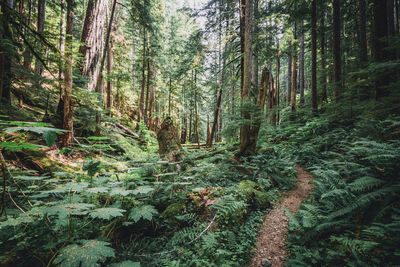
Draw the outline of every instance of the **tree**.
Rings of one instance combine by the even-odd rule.
[[[67,0],[67,9],[66,13],[67,17],[66,22],[66,47],[65,58],[66,56],[65,65],[64,79],[63,112],[63,129],[67,131],[64,135],[62,140],[62,144],[64,147],[68,147],[72,141],[73,135],[73,115],[71,99],[73,83],[72,68],[73,70],[73,39],[74,13],[74,8],[75,4],[74,0]]]
[[[342,96],[341,95],[341,44],[340,40],[341,36],[341,32],[340,19],[341,21],[340,12],[340,0],[333,0],[333,52],[334,74],[334,90],[335,100],[338,102]]]
[[[292,84],[291,91],[291,110],[293,113],[296,109],[296,99],[297,79],[297,50],[295,45],[294,47],[294,51],[292,57],[293,57],[292,62],[292,77],[291,86]],[[295,20],[294,25],[294,37],[295,43],[296,45],[297,35],[297,23]]]
[[[251,128],[251,124],[249,123],[251,116],[249,110],[244,106],[249,104],[250,100],[250,93],[252,77],[252,61],[253,57],[252,40],[252,27],[253,5],[253,0],[243,0],[240,9],[241,13],[241,17],[244,17],[244,26],[242,23],[241,27],[245,26],[244,27],[243,34],[244,51],[243,58],[242,76],[241,99],[241,109],[242,119],[245,121],[241,127],[240,134],[240,147],[239,151],[234,155],[238,158],[245,155],[255,151],[255,145],[256,141],[252,135]]]
[[[38,4],[37,13],[38,17],[37,18],[37,31],[41,34],[43,34],[44,30],[45,22],[46,4],[46,0],[38,0]],[[43,69],[39,60],[37,60],[35,66],[35,71],[38,75],[42,75]]]
[[[305,83],[304,70],[304,52],[305,54],[304,47],[304,22],[305,21],[301,20],[301,27],[300,32],[301,30],[300,37],[300,52],[299,67],[299,71],[300,97],[300,105],[303,105],[305,100],[304,99],[304,87]]]
[[[312,49],[311,47],[312,55],[312,73],[311,86],[312,102],[312,106],[313,112],[315,115],[318,111],[317,87],[317,9],[317,5],[316,0],[312,0],[311,22],[311,37]]]
[[[103,57],[104,45],[104,20],[108,7],[108,1],[104,0],[88,0],[85,17],[81,34],[81,41],[82,45],[79,48],[79,52],[82,56],[82,61],[80,69],[81,75],[88,80],[87,89],[90,91],[95,91],[97,81],[99,74],[100,61]]]

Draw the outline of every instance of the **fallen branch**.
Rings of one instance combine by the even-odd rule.
[[[139,139],[139,135],[134,132],[130,129],[117,122],[116,121],[115,125],[127,134],[132,137],[136,139]]]

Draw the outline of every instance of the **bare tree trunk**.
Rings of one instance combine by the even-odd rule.
[[[75,4],[73,0],[67,0],[67,11],[66,34],[66,46],[67,46],[65,66],[64,79],[64,91],[63,102],[64,106],[63,111],[63,129],[68,131],[63,136],[62,141],[62,145],[65,147],[69,146],[72,141],[73,135],[73,114],[72,107],[71,98],[73,83],[72,69],[73,67],[73,27],[74,13],[73,8]]]
[[[262,72],[261,85],[260,89],[259,90],[257,100],[257,111],[255,115],[254,121],[255,121],[253,126],[251,129],[251,133],[249,142],[249,146],[248,150],[252,152],[256,152],[256,147],[259,131],[261,124],[263,116],[263,112],[268,88],[270,73],[268,69],[264,68]]]
[[[150,79],[151,75],[150,64],[150,50],[148,47],[147,52],[147,58],[148,56],[147,63],[147,79],[146,96],[145,103],[144,118],[144,122],[146,126],[149,126],[148,121],[148,109],[149,105],[150,89]]]
[[[32,70],[31,68],[32,58],[31,52],[30,50],[26,48],[23,53],[23,63],[24,69],[28,71],[28,72]],[[28,0],[28,15],[26,16],[26,13],[24,14],[26,17],[26,21],[25,21],[27,25],[30,25],[31,24],[32,12],[32,0]],[[66,7],[62,7],[61,16],[62,20],[64,20],[64,8]],[[60,25],[60,31],[63,31],[64,25],[62,25],[64,24]],[[61,5],[65,5],[64,0],[62,0],[61,3]],[[26,29],[25,32],[27,31]]]
[[[12,63],[11,58],[9,52],[5,51],[0,47],[0,104],[2,102],[6,103],[11,104],[11,96],[10,91],[11,93],[12,82],[13,76],[11,68]],[[7,3],[7,1],[0,1],[1,8],[1,12],[0,16],[3,29],[0,33],[0,38],[8,40],[11,43],[13,38],[12,32],[10,29],[9,21],[10,19],[10,11],[13,7],[13,3]]]
[[[294,47],[292,63],[292,78],[291,97],[291,110],[293,113],[296,109],[296,99],[297,79],[297,51],[296,47]],[[294,25],[294,40],[298,39],[297,38],[297,22],[295,22]]]
[[[300,46],[300,50],[299,71],[300,95],[300,105],[304,105],[304,86],[305,82],[304,71],[304,30],[304,22],[305,21],[301,20],[301,27]]]
[[[116,4],[117,0],[114,0],[112,7],[111,14],[107,29],[107,33],[102,57],[101,62],[99,69],[99,74],[98,79],[96,82],[96,90],[95,90],[98,94],[98,96],[100,107],[103,107],[103,71],[105,63],[106,56],[109,46],[110,37],[112,26],[113,21],[115,13]],[[101,115],[98,111],[96,116],[96,120],[97,126],[96,133],[97,135],[101,132],[99,127],[101,122]]]
[[[194,87],[195,93],[194,91],[195,95],[195,127],[196,143],[198,144],[198,148],[200,149],[199,132],[199,125],[198,120],[199,118],[198,113],[198,109],[197,104],[198,106],[197,95],[197,74],[195,70],[194,77],[194,83],[195,89]]]
[[[326,54],[325,33],[325,18],[326,14],[324,9],[322,5],[323,1],[320,2],[321,9],[320,16],[321,16],[320,21],[320,43],[321,47],[320,51],[321,61],[321,79],[322,97],[321,97],[323,102],[327,103],[327,91],[326,82],[327,84],[326,77]]]
[[[394,19],[395,21],[394,14],[394,0],[387,0],[387,12],[388,36],[394,36],[395,34],[395,26]]]
[[[316,0],[312,0],[311,24],[311,28],[312,34],[311,32],[312,54],[312,79],[311,83],[312,83],[311,87],[312,107],[312,108],[314,115],[317,114],[318,110],[317,86],[317,5]]]
[[[138,118],[138,122],[140,122],[143,116],[144,112],[144,94],[146,78],[145,76],[146,60],[146,39],[147,41],[146,33],[146,29],[143,29],[143,44],[142,63],[142,80],[140,96],[139,103]]]
[[[152,121],[154,105],[155,96],[154,91],[154,84],[149,82],[150,93],[149,102],[149,115],[148,113],[149,125],[150,125]],[[153,82],[156,75],[155,74],[154,65],[152,64],[151,63],[149,71],[149,75],[151,75],[151,80],[152,78]]]
[[[241,126],[240,139],[240,150],[236,153],[235,157],[238,158],[252,152],[255,152],[255,147],[252,143],[257,142],[253,138],[251,130],[251,126],[249,122],[251,118],[251,115],[248,109],[244,108],[245,104],[250,101],[250,93],[252,77],[252,61],[253,57],[252,40],[252,27],[253,5],[253,0],[245,0],[245,6],[241,6],[242,14],[244,13],[244,45],[243,64],[244,62],[243,71],[243,86],[241,92],[242,118],[247,121]]]
[[[287,81],[287,102],[290,106],[291,99],[292,83],[292,54],[291,49],[292,51],[292,46],[290,41],[288,41],[288,64]]]
[[[79,52],[82,56],[82,64],[80,69],[82,76],[86,78],[88,81],[87,87],[89,91],[95,91],[97,81],[100,74],[99,69],[99,61],[104,57],[103,53],[104,49],[104,18],[106,15],[108,7],[108,1],[104,0],[89,0],[87,6],[85,18],[82,29],[81,38],[81,43],[84,43],[79,47]]]
[[[168,104],[168,116],[171,116],[171,110],[172,106],[171,108],[172,102],[172,82],[171,77],[170,75],[169,82],[169,89]]]
[[[278,50],[277,57],[277,75],[276,73],[277,80],[276,85],[277,83],[276,89],[277,87],[277,121],[279,125],[280,123],[280,67],[281,69],[280,64],[281,66],[280,59],[281,53],[280,49],[279,38],[277,38],[277,52]]]
[[[136,48],[135,37],[133,33],[132,40],[132,48],[131,52],[132,66],[132,73],[131,71],[132,77],[132,91],[135,92],[136,82]]]
[[[276,124],[276,110],[275,112],[276,104],[276,89],[274,80],[273,76],[271,72],[269,72],[269,80],[268,85],[269,83],[268,90],[268,94],[269,106],[268,104],[269,110],[269,121],[271,125],[275,126]]]
[[[367,50],[367,46],[366,25],[366,5],[365,0],[359,0],[359,37],[360,57],[360,61],[363,65],[364,64],[368,61]]]
[[[334,84],[335,82],[334,89],[335,101],[339,101],[341,98],[341,50],[340,37],[341,35],[340,30],[341,32],[340,23],[340,0],[334,0],[333,3],[333,51],[334,73]]]
[[[112,40],[107,53],[107,75],[108,77],[106,85],[106,90],[107,94],[106,99],[106,107],[111,110],[109,110],[108,115],[111,116],[112,98],[112,86],[111,77],[113,62],[113,43]]]
[[[42,34],[43,34],[44,30],[45,18],[46,0],[38,0],[38,10],[37,27],[37,31]],[[43,69],[43,67],[40,61],[38,60],[36,60],[35,68],[35,72],[39,75],[42,75]],[[44,48],[42,47],[39,49],[43,51],[40,51],[43,53]]]

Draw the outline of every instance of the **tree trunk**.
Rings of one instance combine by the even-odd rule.
[[[68,131],[63,136],[62,140],[62,144],[64,147],[68,147],[72,141],[73,135],[73,115],[71,99],[73,83],[72,68],[73,70],[73,29],[74,11],[73,9],[75,4],[73,0],[67,0],[67,9],[66,32],[66,42],[67,50],[65,54],[66,58],[65,64],[64,81],[64,88],[63,105],[64,103],[63,112],[63,129]]]
[[[262,72],[261,85],[259,89],[257,100],[257,111],[254,118],[254,123],[250,130],[251,134],[250,135],[250,139],[248,145],[248,149],[249,151],[254,153],[256,150],[256,146],[260,127],[262,122],[263,117],[263,112],[268,88],[270,73],[268,69],[264,68]]]
[[[245,6],[241,6],[243,14],[243,7],[244,9],[244,35],[243,74],[243,86],[241,92],[242,117],[245,121],[241,127],[240,136],[240,150],[236,153],[235,157],[238,158],[245,155],[250,153],[255,152],[255,145],[251,143],[256,141],[252,135],[250,122],[251,116],[250,111],[243,106],[247,105],[250,100],[250,93],[252,77],[252,43],[252,26],[253,4],[253,0],[245,0]]]
[[[112,7],[111,14],[107,29],[107,33],[102,57],[101,62],[99,69],[99,74],[98,79],[96,82],[96,90],[95,90],[98,94],[99,104],[102,109],[103,105],[103,71],[105,63],[106,56],[109,46],[110,37],[115,11],[117,0],[114,0]],[[101,119],[101,114],[97,111],[96,117],[96,121],[97,125],[96,134],[98,135],[100,130],[99,125],[100,127]]]
[[[388,32],[388,36],[394,36],[395,34],[395,28],[394,19],[395,21],[394,14],[394,0],[387,0],[387,21],[388,27],[387,25]]]
[[[149,80],[150,91],[149,104],[149,112],[148,114],[149,124],[151,124],[152,118],[153,117],[154,101],[155,100],[154,87],[153,83],[152,82],[151,84]],[[154,82],[155,74],[154,65],[152,64],[151,63],[149,71],[149,76],[150,74],[152,79]]]
[[[341,20],[340,13],[340,0],[334,0],[333,3],[333,52],[334,74],[334,89],[335,101],[337,102],[341,99],[342,95],[341,84],[341,48],[340,39],[341,35],[340,18]]]
[[[104,50],[103,44],[104,40],[104,18],[106,15],[108,7],[108,1],[104,0],[89,0],[87,6],[85,18],[82,29],[81,38],[81,42],[82,44],[79,49],[79,52],[82,56],[81,75],[88,80],[87,89],[90,91],[95,91],[97,81],[100,74],[99,67],[99,62],[104,55],[102,54]]]
[[[311,81],[312,85],[311,86],[312,108],[314,115],[316,115],[318,111],[317,85],[317,5],[316,0],[312,0],[311,24],[311,28],[312,34],[311,32],[312,54],[312,77]]]
[[[132,77],[132,91],[135,92],[136,82],[136,48],[135,37],[133,34],[132,39],[132,48],[131,52],[132,66],[132,73],[131,71]],[[134,30],[133,32],[135,32]]]
[[[149,126],[148,121],[148,110],[149,106],[150,88],[150,79],[151,75],[150,64],[150,51],[148,47],[147,50],[147,79],[146,96],[145,103],[144,118],[144,122],[146,126]]]
[[[13,76],[11,68],[12,62],[10,54],[10,51],[5,51],[3,47],[0,47],[0,105],[2,101],[3,102],[11,105],[11,92],[12,82]],[[11,6],[7,1],[1,1],[0,3],[1,7],[1,11],[0,16],[3,29],[0,33],[1,39],[5,39],[10,42],[12,42],[13,38],[9,23],[10,17],[10,11],[13,6],[11,2]]]
[[[139,103],[138,118],[138,122],[140,122],[143,116],[144,112],[144,94],[146,78],[145,76],[146,62],[146,38],[147,40],[146,33],[146,29],[143,29],[143,44],[142,63],[142,80],[140,96]]]
[[[321,67],[321,86],[322,90],[321,94],[321,98],[323,102],[327,103],[327,89],[326,82],[327,84],[326,77],[326,53],[325,32],[325,18],[326,14],[323,5],[322,7],[323,1],[320,2],[321,9],[320,16],[321,16],[320,21],[320,42],[321,50],[320,48],[321,63],[320,61]]]
[[[296,109],[296,99],[297,79],[297,50],[295,46],[294,47],[292,63],[292,78],[291,97],[291,110],[293,113]],[[294,25],[294,40],[297,40],[297,22],[295,22]]]
[[[38,0],[38,9],[37,16],[38,14],[37,21],[37,31],[41,34],[43,34],[44,30],[45,19],[46,1],[47,0]],[[35,68],[35,72],[39,75],[42,75],[43,69],[43,67],[40,61],[38,60],[36,60]],[[43,54],[44,50],[43,46],[38,49],[41,50],[42,55]]]
[[[277,57],[277,75],[276,73],[277,80],[276,84],[277,92],[277,121],[279,125],[280,119],[280,64],[281,66],[280,59],[281,53],[280,49],[279,38],[277,38],[277,52],[278,50]]]
[[[291,99],[292,81],[292,54],[291,52],[292,48],[291,43],[292,42],[288,41],[288,64],[287,81],[287,103],[289,103],[290,105]]]
[[[172,80],[170,75],[169,80],[169,88],[168,103],[168,116],[171,116],[171,110],[172,106],[171,108],[172,102]]]
[[[299,71],[300,95],[300,105],[304,105],[304,86],[305,82],[304,71],[304,30],[304,22],[302,19],[301,24],[301,29],[300,46],[300,50]]]
[[[365,0],[359,0],[359,41],[360,57],[360,61],[363,66],[368,60],[367,51],[367,46],[366,25],[366,5]]]
[[[198,114],[197,99],[197,74],[195,70],[194,78],[194,82],[195,104],[195,127],[196,143],[198,144],[198,148],[200,149],[199,132]]]
[[[112,98],[112,81],[111,76],[113,64],[113,43],[111,40],[111,44],[109,47],[107,54],[107,75],[108,77],[106,85],[106,90],[107,94],[106,99],[106,105],[107,109],[109,109],[108,115],[111,116]]]
[[[33,69],[31,69],[32,57],[31,51],[27,48],[26,47],[23,53],[23,68],[29,72]],[[26,18],[25,22],[26,22],[27,26],[31,24],[32,6],[33,5],[32,0],[29,0],[28,3],[28,15],[24,14]],[[61,20],[63,21],[64,19],[64,4],[65,6],[64,0],[61,0]],[[64,27],[64,23],[62,23],[60,26],[60,31],[63,31]],[[27,32],[26,28],[25,30],[25,34]]]
[[[275,112],[276,104],[276,89],[274,79],[272,73],[269,73],[269,80],[268,85],[269,83],[268,90],[268,94],[269,106],[268,104],[269,110],[269,121],[271,125],[275,126],[276,124],[276,110]]]

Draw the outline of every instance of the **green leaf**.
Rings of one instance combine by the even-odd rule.
[[[107,193],[109,190],[109,188],[105,187],[93,187],[95,188],[90,188],[86,190],[87,192],[95,194],[100,193]]]
[[[152,191],[154,191],[154,188],[153,188],[149,186],[140,186],[138,187],[132,191],[132,194],[136,195],[139,194],[146,194]]]
[[[5,150],[12,151],[19,151],[23,149],[37,150],[40,148],[45,148],[45,146],[33,144],[22,142],[1,142],[0,145],[1,148],[2,146]]]
[[[73,244],[66,247],[62,249],[57,257],[54,262],[56,264],[60,264],[61,267],[69,267],[92,266],[100,266],[99,262],[100,263],[104,263],[107,258],[111,257],[115,257],[114,249],[109,247],[110,243],[102,241],[94,240],[80,240],[77,244]]]
[[[44,141],[45,141],[48,146],[50,147],[54,144],[57,139],[57,135],[55,131],[51,130],[52,131],[49,130],[45,131],[44,131],[42,136]]]
[[[100,208],[92,211],[89,215],[93,218],[97,218],[102,219],[109,220],[116,217],[120,217],[123,216],[123,212],[125,212],[125,210],[116,208]]]
[[[124,196],[128,196],[126,195],[132,194],[133,191],[131,190],[126,190],[123,188],[119,188],[120,187],[116,188],[113,188],[110,193],[110,196],[119,195]]]
[[[154,216],[158,214],[158,212],[153,205],[144,205],[144,206],[136,207],[132,209],[129,215],[129,219],[131,219],[137,222],[141,219],[143,219],[151,221],[153,217]]]
[[[127,261],[126,261],[118,263],[114,263],[109,266],[113,267],[141,267],[140,262],[134,262],[129,260]]]

